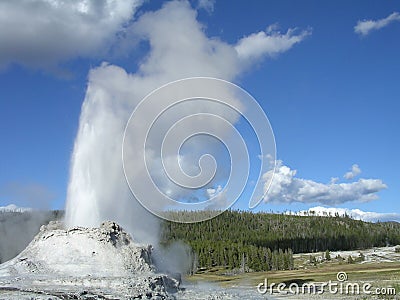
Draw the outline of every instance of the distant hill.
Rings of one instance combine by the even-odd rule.
[[[400,244],[400,223],[392,222],[385,222],[371,223],[352,219],[348,216],[301,216],[281,214],[261,213],[254,213],[246,211],[227,211],[215,218],[201,223],[186,224],[169,222],[163,222],[162,240],[165,245],[177,240],[182,240],[191,246],[197,261],[197,267],[206,268],[214,266],[225,266],[231,268],[243,268],[243,264],[253,270],[285,269],[290,268],[290,253],[304,253],[331,250],[349,250],[364,249],[373,247]],[[204,212],[185,212],[185,214],[201,214]],[[288,254],[285,259],[285,250]]]
[[[9,204],[11,205],[4,206],[0,206],[0,212],[21,212],[32,211],[32,209],[30,208],[23,207],[19,207],[13,204]]]
[[[301,216],[281,214],[261,213],[254,213],[246,211],[227,211],[213,219],[199,223],[186,224],[163,221],[160,239],[162,244],[166,245],[181,240],[192,247],[193,270],[200,268],[209,268],[215,266],[223,266],[231,269],[254,270],[293,269],[293,253],[304,253],[321,251],[354,250],[382,246],[400,244],[400,223],[394,222],[385,222],[371,223],[352,219],[348,216]],[[13,258],[23,250],[39,230],[40,226],[47,223],[51,220],[59,220],[64,216],[64,211],[47,211],[21,210],[17,208],[13,210],[7,209],[0,210],[0,263]],[[208,212],[179,212],[179,214],[203,214]],[[191,219],[192,215],[184,218]]]

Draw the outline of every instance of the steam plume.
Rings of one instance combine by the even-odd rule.
[[[165,4],[160,10],[142,15],[128,30],[128,39],[148,41],[150,50],[135,74],[128,74],[123,68],[105,63],[90,71],[88,86],[80,118],[79,130],[76,139],[71,164],[71,175],[68,190],[66,210],[66,225],[98,226],[103,220],[110,219],[117,221],[139,241],[153,243],[157,241],[159,220],[142,208],[130,193],[123,172],[121,156],[123,134],[125,126],[131,113],[138,103],[149,93],[156,88],[171,81],[187,77],[200,76],[218,77],[227,80],[233,80],[252,63],[256,62],[252,55],[251,61],[239,54],[235,45],[231,45],[214,38],[210,38],[205,35],[202,25],[196,20],[197,13],[188,2],[174,1]],[[293,34],[281,34],[275,31],[269,38],[269,43],[277,42],[280,46],[282,38],[293,38]],[[249,41],[248,50],[253,45],[251,36],[247,39],[241,39],[240,46]],[[166,185],[162,187],[172,193],[180,193],[173,187]],[[148,151],[156,153],[150,141]],[[300,33],[297,43],[307,35]],[[289,49],[294,44],[286,45],[282,52]],[[186,157],[181,157],[181,161],[191,160]],[[266,47],[262,51],[268,52],[270,48]],[[186,111],[181,111],[179,115],[184,115]],[[156,135],[154,141],[161,138]],[[261,60],[263,55],[257,55]]]

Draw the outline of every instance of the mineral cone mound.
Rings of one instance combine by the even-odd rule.
[[[77,227],[65,230],[60,222],[51,222],[47,225],[42,227],[38,234],[22,253],[13,259],[0,266],[0,299],[175,299],[173,294],[178,291],[179,284],[177,280],[166,275],[156,273],[151,260],[151,246],[138,244],[116,223],[108,221],[103,223],[99,228],[89,228]]]

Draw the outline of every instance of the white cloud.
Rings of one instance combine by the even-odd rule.
[[[346,173],[345,173],[343,177],[348,180],[350,180],[354,178],[360,174],[361,174],[361,170],[357,164],[353,164],[351,170],[352,171],[350,171]]]
[[[352,201],[367,202],[379,198],[376,193],[388,187],[379,179],[359,179],[358,181],[347,183],[338,183],[334,180],[327,184],[317,182],[310,180],[295,177],[296,175],[296,170],[292,170],[288,167],[283,165],[282,161],[277,161],[276,169],[272,183],[264,199],[265,202],[290,203],[294,202],[311,203],[319,203],[327,205],[334,205]],[[265,182],[269,182],[269,178],[273,175],[271,170],[263,175]],[[265,191],[269,188],[265,185]]]
[[[203,9],[209,13],[212,13],[214,10],[215,0],[199,0],[198,3],[198,7],[199,9]]]
[[[368,212],[357,209],[338,208],[317,206],[318,207],[313,207],[308,209],[293,213],[294,212],[288,212],[288,214],[293,214],[301,216],[309,215],[324,216],[334,216],[337,214],[340,216],[348,215],[354,219],[361,220],[369,222],[375,222],[379,221],[383,222],[388,221],[393,221],[400,222],[400,213],[388,213]]]
[[[254,33],[240,39],[235,47],[236,50],[240,59],[244,61],[248,61],[252,62],[266,56],[273,56],[287,51],[296,44],[304,40],[307,36],[311,35],[311,30],[304,30],[297,34],[296,35],[297,30],[294,28],[288,29],[286,33],[283,34],[276,29],[277,25],[270,25],[266,31],[261,31],[257,33]]]
[[[356,26],[354,28],[354,32],[363,36],[364,36],[368,35],[371,31],[378,30],[389,25],[389,24],[394,22],[396,21],[400,21],[400,15],[398,12],[394,12],[385,18],[377,20],[368,20],[358,21]]]
[[[215,196],[222,190],[222,186],[220,185],[219,185],[215,188],[209,188],[206,190],[208,198],[211,198]]]
[[[177,32],[167,32],[154,24],[150,24],[144,19],[153,19],[155,15],[164,18],[165,10],[161,10],[153,14],[146,13],[147,17],[142,18],[142,23],[147,23],[149,29],[139,25],[130,26],[135,12],[144,0],[109,0],[105,1],[87,0],[33,0],[21,1],[5,0],[0,2],[0,66],[0,70],[13,63],[36,68],[53,68],[63,62],[80,57],[101,58],[107,56],[113,48],[114,52],[127,51],[137,44],[138,35],[143,35],[164,33],[161,39],[179,36],[180,32],[195,33],[194,39],[199,38],[199,31],[203,26],[195,21],[189,28],[180,28],[174,25],[188,23],[188,18],[196,17],[196,10],[187,11],[183,15],[180,9],[176,12],[169,12],[171,25]],[[225,53],[227,62],[234,58],[236,64],[240,60],[249,64],[264,56],[272,56],[287,51],[295,44],[303,40],[311,32],[306,30],[295,35],[295,29],[289,29],[284,35],[275,30],[275,26],[271,26],[264,32],[255,33],[241,39],[234,48],[230,45],[221,42],[216,39],[210,39],[207,44],[208,49],[198,49],[197,52],[208,51],[220,54]],[[214,8],[215,0],[198,0],[197,9],[204,9],[211,13]],[[182,0],[182,6],[191,7],[188,2]],[[186,49],[176,49],[178,54]],[[177,41],[176,45],[187,46]],[[181,16],[183,20],[173,19]],[[152,39],[154,43],[158,42]]]
[[[0,69],[10,64],[15,63],[31,67],[48,68],[56,65],[71,58],[84,57],[95,57],[107,53],[116,38],[116,33],[123,30],[124,24],[130,20],[136,8],[141,4],[142,0],[109,0],[105,1],[89,0],[71,0],[67,1],[57,0],[29,0],[25,1],[3,0],[0,4]]]
[[[214,198],[213,201],[205,208],[210,210],[215,209],[220,209],[220,208],[225,206],[228,200],[226,190],[224,190],[222,186],[220,185],[219,185],[215,188],[210,188],[206,189],[207,198],[209,199]]]
[[[151,48],[146,58],[140,66],[140,71],[144,76],[156,74],[162,79],[167,78],[171,80],[181,78],[184,76],[198,76],[202,74],[224,78],[231,79],[239,72],[241,67],[237,58],[237,54],[232,46],[216,38],[209,38],[205,35],[203,25],[196,20],[197,16],[197,11],[191,8],[190,3],[183,1],[182,2],[174,1],[166,3],[161,10],[144,14],[137,22],[132,25],[130,32],[130,38],[149,41]],[[160,83],[167,81],[160,79]]]
[[[339,178],[337,177],[332,177],[330,181],[331,184],[335,184],[335,183],[339,182]]]

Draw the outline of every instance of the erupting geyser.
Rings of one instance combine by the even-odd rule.
[[[130,114],[145,92],[143,88],[133,88],[140,84],[119,67],[104,64],[90,72],[88,88],[82,108],[78,131],[71,160],[70,179],[67,195],[65,224],[70,228],[74,226],[96,227],[106,220],[113,220],[119,223],[136,239],[142,242],[156,244],[158,239],[159,223],[158,219],[146,211],[133,197],[125,180],[121,158],[123,134],[125,126]]]
[[[132,195],[124,175],[122,156],[123,137],[130,116],[149,93],[173,81],[196,76],[219,78],[230,82],[268,53],[266,49],[253,53],[246,50],[252,39],[246,36],[233,45],[207,36],[202,25],[197,20],[197,13],[187,1],[172,1],[164,4],[158,11],[142,14],[128,29],[126,34],[136,42],[143,42],[150,46],[134,73],[127,73],[123,68],[105,63],[90,71],[85,99],[82,106],[78,131],[72,155],[65,218],[66,226],[97,226],[105,220],[113,220],[119,223],[135,238],[142,242],[157,243],[159,220],[146,211]],[[227,95],[225,105],[217,105],[208,101],[189,101],[165,108],[162,98],[147,106],[140,106],[150,110],[141,111],[135,122],[135,129],[142,134],[147,132],[146,145],[128,157],[130,168],[129,179],[134,178],[142,190],[149,193],[154,190],[154,186],[145,182],[140,175],[149,171],[157,189],[175,201],[204,201],[214,197],[216,206],[214,210],[222,209],[217,204],[232,198],[225,191],[232,167],[242,168],[240,162],[230,163],[229,156],[219,164],[215,175],[193,194],[193,185],[188,187],[168,177],[183,170],[191,179],[203,171],[200,162],[211,162],[210,156],[217,158],[223,152],[221,144],[212,139],[205,140],[207,134],[199,131],[199,125],[188,118],[182,127],[187,132],[193,133],[193,138],[186,140],[180,153],[167,153],[167,157],[161,157],[160,147],[166,134],[165,130],[173,127],[186,117],[198,114],[214,116],[214,121],[204,121],[212,130],[213,137],[237,141],[232,134],[243,113],[248,109],[247,103],[235,98],[236,94],[222,88],[221,93]],[[263,160],[270,154],[273,162],[275,152],[272,133],[267,123],[266,128],[256,133],[269,135],[268,139],[261,136],[260,141],[271,145],[271,151],[265,153],[255,150],[254,156],[261,158],[260,169],[265,174]],[[155,115],[158,123],[152,130],[144,125],[149,115]],[[156,198],[150,197],[152,206],[160,210],[169,210],[171,206],[164,207]],[[134,132],[129,132],[131,144],[123,145],[129,148],[137,140]],[[180,91],[185,95],[193,89],[189,86],[186,90],[178,90],[176,100],[182,100],[179,96]],[[141,167],[144,154],[147,159],[146,171]],[[213,87],[202,85],[202,91],[212,91]],[[234,181],[230,190],[242,185]],[[225,127],[216,122],[217,118],[224,121]],[[263,115],[254,115],[257,120],[265,119]],[[261,201],[263,184],[257,198]],[[171,166],[172,172],[168,172],[164,165]],[[250,206],[254,207],[258,202],[253,200]],[[276,32],[277,37],[286,36]]]

